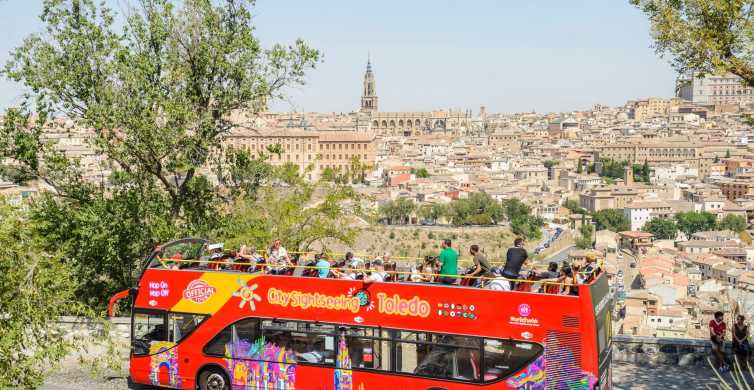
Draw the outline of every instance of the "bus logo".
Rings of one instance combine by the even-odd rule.
[[[531,308],[528,304],[524,303],[518,306],[518,312],[521,317],[528,317],[531,313]]]
[[[205,280],[196,279],[189,283],[185,290],[183,292],[183,298],[191,301],[198,304],[201,304],[205,302],[216,292],[216,288],[209,285]]]

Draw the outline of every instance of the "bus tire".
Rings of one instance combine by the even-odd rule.
[[[226,373],[222,370],[216,367],[208,367],[203,369],[199,375],[199,390],[230,390],[230,384]]]

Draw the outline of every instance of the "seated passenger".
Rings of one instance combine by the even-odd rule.
[[[384,266],[382,260],[378,259],[371,263],[372,273],[371,271],[364,281],[373,282],[384,282],[387,275],[384,271]]]
[[[281,244],[281,240],[276,239],[268,250],[267,263],[267,268],[270,274],[283,274],[286,272],[287,268],[291,266],[290,258],[286,249]]]
[[[317,270],[317,278],[326,278],[330,276],[331,265],[325,256],[320,255],[315,265]]]
[[[503,291],[511,291],[511,284],[509,280],[503,276],[497,276],[488,283],[485,287],[487,289]]]
[[[419,283],[422,282],[431,282],[431,275],[425,275],[428,273],[432,273],[432,270],[430,268],[430,272],[425,272],[425,267],[428,267],[427,263],[417,265],[411,269],[410,281]]]
[[[211,244],[206,247],[209,251],[209,255],[206,262],[206,265],[208,268],[216,270],[220,268],[220,261],[224,255],[223,251],[224,243],[214,243],[216,244]]]
[[[558,264],[555,262],[549,262],[548,270],[539,274],[539,278],[543,281],[543,285],[542,289],[544,293],[555,294],[560,293],[560,285],[555,283],[560,283],[559,282],[560,274],[558,271]],[[549,281],[554,283],[546,283]]]

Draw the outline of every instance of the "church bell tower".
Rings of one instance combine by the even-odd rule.
[[[361,107],[360,111],[370,113],[376,112],[378,109],[378,99],[375,88],[375,81],[370,59],[368,59],[366,71],[364,76],[363,87],[363,91],[361,99]]]

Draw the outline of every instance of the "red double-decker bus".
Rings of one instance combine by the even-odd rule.
[[[339,390],[398,389],[611,389],[610,352],[610,297],[606,278],[601,274],[590,283],[578,286],[578,296],[495,290],[424,283],[391,282],[369,283],[362,281],[271,275],[261,272],[210,269],[202,252],[207,241],[190,239],[173,242],[155,251],[146,262],[138,286],[113,298],[110,304],[126,295],[133,297],[130,369],[132,382],[181,389],[335,389]]]

